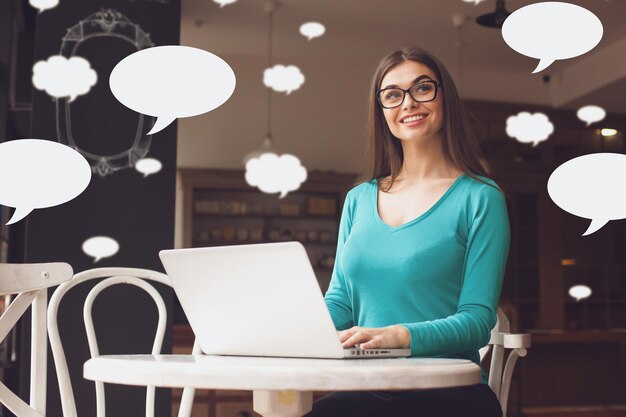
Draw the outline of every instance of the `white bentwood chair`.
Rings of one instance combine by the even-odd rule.
[[[31,264],[0,264],[0,296],[4,296],[8,304],[0,318],[0,344],[4,340],[31,304],[31,342],[30,385],[30,397],[28,405],[0,381],[0,402],[18,417],[41,417],[45,415],[46,409],[47,341],[46,323],[47,289],[70,280],[73,273],[71,265],[65,263],[35,263]]]
[[[491,332],[491,337],[489,343],[479,351],[481,363],[490,350],[491,352],[491,357],[488,380],[488,384],[496,395],[501,405],[503,417],[507,416],[507,406],[510,386],[513,372],[518,358],[523,357],[527,355],[527,351],[531,346],[531,338],[530,334],[511,334],[509,321],[502,309],[498,308],[498,315],[496,324]],[[511,350],[505,362],[505,349],[511,349]]]
[[[158,292],[148,281],[153,281],[172,287],[168,276],[160,272],[144,269],[111,267],[109,268],[95,268],[78,273],[69,281],[59,286],[52,296],[48,309],[48,325],[50,342],[57,374],[61,399],[61,403],[64,417],[77,417],[76,406],[67,364],[59,333],[57,318],[59,306],[66,293],[75,286],[94,279],[103,279],[94,286],[87,296],[84,304],[83,315],[91,357],[100,356],[92,318],[92,308],[95,298],[105,289],[114,285],[124,284],[136,286],[147,292],[156,304],[158,311],[158,323],[151,354],[156,355],[161,353],[166,324],[166,308],[162,298]],[[182,395],[178,416],[182,417],[191,415],[195,392],[194,388],[185,388]],[[95,381],[96,395],[97,417],[105,417],[105,402],[104,383]],[[155,386],[148,386],[146,393],[146,404],[145,413],[146,417],[154,417],[154,406]],[[194,341],[193,354],[202,354],[198,343]]]

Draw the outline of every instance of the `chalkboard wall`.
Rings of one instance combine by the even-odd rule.
[[[34,90],[31,124],[31,137],[58,141],[79,149],[94,167],[90,185],[82,194],[70,202],[51,208],[35,210],[25,219],[24,262],[64,261],[71,264],[76,272],[96,267],[123,266],[162,270],[158,250],[173,247],[176,158],[176,122],[153,136],[146,136],[155,118],[141,115],[125,107],[114,98],[108,86],[109,73],[119,60],[143,47],[179,44],[180,0],[60,0],[59,6],[37,15],[34,63],[58,54],[83,56],[99,76],[96,85],[86,94],[69,103],[67,99],[54,99],[43,91]],[[128,286],[118,286],[104,291],[94,307],[94,317],[101,353],[149,353],[156,325],[156,308],[140,291]],[[95,415],[95,392],[93,383],[82,379],[82,365],[89,356],[82,319],[82,306],[85,295],[94,284],[86,285],[68,295],[59,313],[60,330],[67,356],[79,414],[85,416]],[[135,416],[144,415],[145,389],[107,385],[107,415]],[[119,243],[119,250],[115,255],[95,261],[81,250],[84,240],[94,236],[108,236]],[[48,382],[48,417],[62,416],[53,364],[50,359]],[[134,162],[143,157],[157,158],[164,168],[158,173],[145,177],[133,168]],[[169,390],[157,391],[157,416],[170,415]],[[169,309],[172,303],[171,289],[159,288]],[[169,324],[164,352],[171,350]],[[23,375],[28,375],[28,363],[22,363]],[[22,358],[27,359],[27,346],[23,346]],[[20,390],[27,392],[25,378]]]

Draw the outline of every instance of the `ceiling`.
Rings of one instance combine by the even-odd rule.
[[[492,12],[495,8],[495,0],[486,0],[476,5],[458,0],[280,0],[273,19],[274,63],[294,64],[302,66],[312,63],[354,63],[356,72],[363,65],[370,65],[364,70],[369,74],[379,59],[391,50],[403,45],[416,45],[424,47],[436,55],[449,67],[476,75],[468,80],[477,80],[476,74],[506,73],[508,77],[528,77],[537,64],[537,60],[519,54],[508,47],[503,40],[499,29],[490,29],[478,25],[473,21],[479,15]],[[550,76],[550,91],[544,104],[560,108],[574,108],[591,100],[611,112],[626,113],[626,0],[573,0],[569,2],[588,8],[603,22],[604,33],[601,42],[591,51],[579,57],[556,62],[548,68],[532,77]],[[265,0],[239,0],[223,7],[209,0],[182,0],[181,44],[198,47],[220,55],[247,57],[259,59],[267,56],[268,38],[268,18],[264,8]],[[317,21],[326,25],[326,35],[310,41],[299,34],[299,26],[308,21]],[[510,12],[535,2],[528,0],[507,0],[506,7]],[[466,22],[460,30],[451,23],[454,14],[466,15]],[[480,98],[480,89],[472,88],[472,99],[494,99],[494,92]],[[505,91],[499,91],[501,101],[516,101]],[[462,51],[458,46],[462,38]]]

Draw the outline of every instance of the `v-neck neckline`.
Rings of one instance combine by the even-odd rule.
[[[432,213],[447,197],[461,180],[463,178],[467,176],[465,173],[463,173],[457,177],[444,193],[429,209],[415,218],[397,226],[392,226],[384,222],[380,216],[378,209],[379,185],[379,181],[374,178],[374,186],[373,210],[375,219],[378,223],[392,232],[400,230],[410,226],[420,221]]]

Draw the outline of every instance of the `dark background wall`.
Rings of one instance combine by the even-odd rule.
[[[116,101],[108,86],[109,73],[118,61],[137,50],[134,45],[120,38],[103,36],[86,40],[78,45],[74,53],[89,60],[98,77],[97,83],[87,95],[78,97],[71,105],[71,120],[59,120],[54,99],[42,91],[31,89],[32,63],[57,55],[68,29],[97,12],[110,9],[118,12],[147,33],[155,46],[179,43],[180,0],[62,0],[56,8],[35,15],[26,1],[21,3],[4,0],[4,11],[16,7],[18,11],[11,11],[17,24],[11,50],[1,47],[3,63],[13,55],[13,97],[7,101],[7,65],[2,65],[2,106],[10,101],[9,112],[2,111],[2,125],[8,131],[1,140],[27,137],[58,140],[57,126],[61,122],[70,124],[75,143],[83,150],[97,155],[108,156],[123,153],[133,146],[140,116]],[[56,207],[37,210],[11,228],[11,262],[38,262],[61,261],[70,263],[76,272],[96,267],[123,266],[162,270],[158,250],[173,247],[176,156],[176,122],[169,127],[152,137],[145,157],[157,158],[163,165],[161,172],[145,177],[131,167],[103,176],[94,174],[87,189],[74,200]],[[119,286],[105,291],[94,307],[94,318],[101,353],[149,353],[156,326],[156,309],[147,297],[134,288]],[[89,357],[82,317],[82,301],[94,283],[75,289],[66,297],[59,313],[60,330],[70,370],[79,415],[95,415],[95,397],[93,383],[82,379],[82,365]],[[144,415],[145,389],[109,386],[107,390],[107,415]],[[80,249],[85,240],[96,235],[110,236],[120,244],[119,253],[96,263]],[[25,399],[28,394],[28,326],[23,325],[18,385],[21,394]],[[56,378],[50,356],[48,384],[48,416],[62,416]],[[167,389],[157,392],[157,415],[169,415],[170,401]],[[145,140],[154,119],[145,116],[141,137]],[[172,292],[168,289],[159,287],[169,309],[172,303]],[[171,349],[168,326],[165,353]],[[144,156],[128,153],[131,160]],[[3,35],[8,29],[2,24]]]

